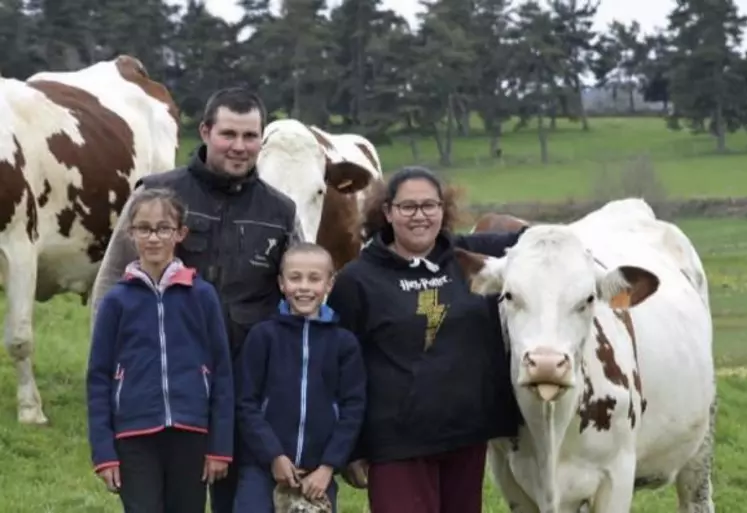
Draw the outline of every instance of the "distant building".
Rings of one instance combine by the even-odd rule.
[[[614,83],[596,87],[585,87],[582,93],[582,100],[588,114],[623,114],[665,112],[665,106],[663,102],[645,102],[643,96],[637,89],[637,85],[629,83]],[[631,99],[631,85],[633,89]]]

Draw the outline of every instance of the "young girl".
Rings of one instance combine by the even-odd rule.
[[[229,349],[218,297],[213,287],[174,257],[175,246],[186,236],[185,208],[169,190],[150,188],[137,197],[130,212],[129,233],[140,259],[128,265],[124,277],[103,297],[95,319],[87,377],[89,437],[95,470],[112,492],[119,493],[125,512],[152,513],[205,513],[206,485],[225,476],[233,451],[234,397]]]

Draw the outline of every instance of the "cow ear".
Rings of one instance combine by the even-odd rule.
[[[505,258],[497,258],[477,253],[472,252],[459,248],[455,248],[455,257],[470,285],[470,290],[474,293],[481,295],[496,294],[501,292],[503,287],[503,273],[505,266]]]
[[[373,178],[373,172],[356,161],[366,157],[362,154],[357,146],[351,154],[351,148],[337,148],[327,133],[314,126],[308,126],[309,130],[313,134],[323,151],[326,159],[326,174],[325,179],[328,185],[345,194],[351,194],[366,188]]]
[[[631,308],[641,303],[657,291],[660,283],[659,279],[652,273],[639,267],[631,266],[621,266],[600,276],[597,281],[598,296],[615,309],[626,309]]]
[[[354,164],[349,162],[331,163],[328,157],[326,169],[326,180],[327,184],[344,194],[351,194],[359,191],[365,188],[370,183],[372,176],[369,171]]]

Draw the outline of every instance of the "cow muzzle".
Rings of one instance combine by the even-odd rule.
[[[525,353],[522,360],[523,368],[523,378],[519,384],[530,389],[546,402],[555,401],[565,390],[571,386],[572,369],[571,360],[568,354],[551,349],[541,347]]]

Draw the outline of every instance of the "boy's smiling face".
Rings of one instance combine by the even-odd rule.
[[[320,251],[299,251],[286,255],[284,261],[283,268],[279,278],[279,287],[288,302],[291,310],[294,314],[306,316],[316,316],[325,297],[330,291],[333,283],[332,272],[333,267],[329,255]]]

